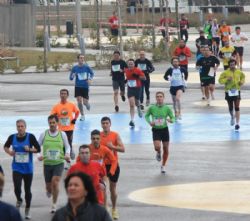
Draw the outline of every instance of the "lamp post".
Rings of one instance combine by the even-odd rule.
[[[154,0],[152,0],[152,14],[151,12],[152,16],[151,18],[152,30],[152,40],[153,48],[157,47],[156,46],[156,42],[155,31],[154,19],[155,21],[155,4]]]
[[[77,36],[81,52],[81,54],[85,55],[85,46],[84,39],[82,31],[82,27],[81,12],[81,7],[80,0],[76,0],[76,20],[77,26],[76,24],[77,30]]]

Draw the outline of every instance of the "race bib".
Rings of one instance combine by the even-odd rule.
[[[228,91],[228,96],[232,97],[233,96],[239,96],[239,90],[235,89],[232,89]]]
[[[118,25],[118,20],[114,20],[113,23],[113,24]]]
[[[147,70],[146,64],[138,64],[139,69],[141,69],[143,71]]]
[[[228,36],[230,34],[227,32],[223,32],[223,33],[224,36]]]
[[[165,123],[165,119],[161,118],[155,118],[154,121],[155,126],[163,126]]]
[[[215,72],[214,68],[211,67],[209,72],[208,75],[208,76],[213,77],[215,76]]]
[[[59,160],[60,158],[60,151],[58,150],[47,150],[47,159],[50,160]]]
[[[82,72],[84,73],[78,73],[78,79],[81,80],[87,80],[88,76],[88,73],[86,72]]]
[[[230,52],[224,52],[225,59],[226,58],[231,58],[232,53]]]
[[[121,70],[119,69],[121,69],[119,64],[117,65],[112,65],[112,71],[116,72],[119,71]]]
[[[172,75],[172,80],[181,81],[182,80],[182,76],[180,72],[180,74],[177,73]]]
[[[60,124],[63,126],[69,126],[70,124],[70,119],[68,118],[60,118]]]
[[[15,155],[15,162],[18,163],[28,163],[29,161],[29,153],[25,152],[16,152]]]
[[[182,61],[186,60],[186,56],[184,55],[180,55],[179,58],[180,61]]]
[[[137,85],[136,80],[128,80],[127,83],[129,87],[136,87]]]

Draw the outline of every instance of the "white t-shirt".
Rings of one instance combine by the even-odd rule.
[[[233,35],[232,33],[231,39],[233,43],[233,46],[238,47],[244,47],[245,41],[245,40],[240,39],[243,38],[241,37],[246,38],[248,39],[245,33],[240,33],[238,36],[235,32]]]

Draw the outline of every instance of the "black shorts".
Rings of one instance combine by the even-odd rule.
[[[240,55],[238,56],[243,56],[244,50],[244,48],[242,47],[235,47],[236,52]]]
[[[117,183],[117,182],[119,178],[120,172],[120,168],[118,164],[114,175],[112,177],[112,174],[111,176],[109,172],[111,168],[111,165],[105,165],[106,167],[107,177],[108,175],[109,180],[115,183]]]
[[[176,94],[178,90],[182,90],[184,93],[185,89],[184,91],[184,86],[182,85],[180,86],[171,86],[170,89],[170,93],[171,95],[176,96]]]
[[[119,31],[117,30],[119,29],[111,29],[111,32],[112,36],[118,36]]]
[[[124,80],[113,80],[112,82],[113,90],[119,90],[119,88],[121,92],[125,92],[125,84]]]
[[[139,87],[132,87],[134,88],[128,87],[127,92],[127,96],[128,98],[132,97],[136,97],[134,98],[138,100],[140,99],[140,94],[141,88]]]
[[[158,141],[169,142],[169,132],[168,127],[160,129],[154,128],[152,128],[153,141]]]
[[[225,71],[226,70],[229,68],[229,65],[225,65],[223,66]]]
[[[208,85],[213,84],[214,86],[215,82],[215,77],[212,77],[208,79],[201,79],[201,85],[202,87],[206,86],[210,86]]]
[[[57,176],[61,177],[64,170],[64,163],[60,163],[62,164],[54,165],[44,165],[44,175],[45,181],[46,183],[50,183],[51,182],[53,177],[56,176]]]
[[[86,88],[75,87],[75,97],[82,97],[88,100],[89,98],[89,90],[90,89]]]
[[[226,93],[225,91],[225,100],[230,101],[242,100],[241,99],[241,94],[239,90],[239,95],[237,96],[229,96],[227,91]]]

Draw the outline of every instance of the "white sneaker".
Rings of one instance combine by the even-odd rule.
[[[143,115],[141,108],[139,107],[137,107],[138,115],[141,119]]]
[[[66,162],[64,166],[64,169],[67,170],[71,167],[71,163],[70,162]]]
[[[161,166],[161,173],[164,174],[166,173],[166,166]]]
[[[52,204],[51,211],[51,213],[55,213],[56,211],[56,204]]]
[[[25,208],[25,219],[31,219],[30,210],[30,208]]]
[[[84,121],[85,120],[85,116],[83,115],[81,115],[80,120],[80,121]]]
[[[210,106],[210,99],[207,99],[207,106]]]
[[[235,123],[235,118],[233,117],[231,117],[230,124],[232,127]]]

